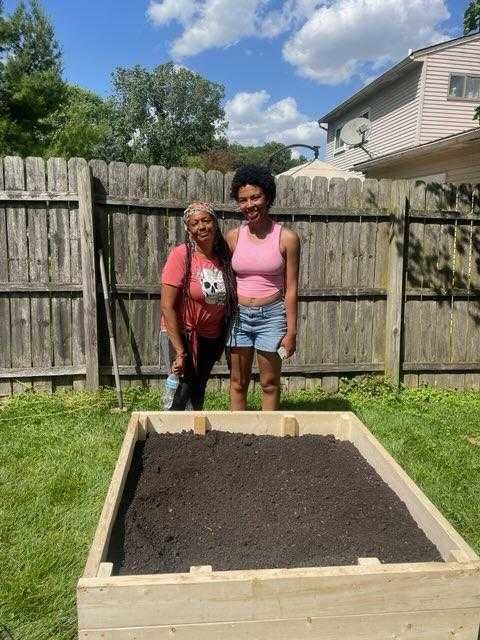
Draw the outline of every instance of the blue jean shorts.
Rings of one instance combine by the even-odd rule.
[[[233,325],[227,343],[227,347],[245,347],[267,352],[275,352],[279,346],[281,339],[285,336],[287,328],[286,321],[285,305],[283,300],[279,300],[264,306],[249,306],[239,305],[238,309],[239,317]]]

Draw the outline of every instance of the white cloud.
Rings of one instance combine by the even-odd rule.
[[[447,39],[438,25],[450,17],[445,0],[283,0],[273,9],[271,0],[150,0],[148,14],[153,23],[161,25],[174,21],[184,26],[182,32],[171,44],[171,55],[178,60],[214,48],[230,46],[245,37],[276,38],[283,34],[287,39],[283,47],[283,57],[302,75],[323,84],[338,84],[351,80],[352,76],[360,76],[362,80],[379,74],[387,66],[406,56],[409,48],[414,49]]]
[[[172,21],[178,21],[183,24],[187,24],[194,16],[198,10],[198,4],[196,0],[163,0],[160,2],[152,0],[146,13],[155,24],[160,25],[166,24]]]
[[[279,9],[271,11],[263,16],[259,26],[261,35],[270,38],[275,37],[288,30],[295,25],[299,25],[311,16],[315,9],[324,4],[324,0],[284,0],[283,6]]]
[[[354,75],[371,75],[371,72],[406,56],[409,48],[417,48],[447,39],[436,27],[450,16],[444,0],[352,0],[337,0],[330,5],[317,8],[298,31],[291,36],[284,46],[283,51],[284,58],[298,69],[299,74],[325,84],[339,84],[350,79]]]
[[[239,41],[244,37],[254,35],[257,29],[258,13],[265,0],[192,0],[151,0],[149,15],[155,24],[162,24],[175,19],[185,25],[184,31],[173,43],[171,50],[172,55],[177,59],[194,55],[211,48],[229,46]],[[174,15],[175,11],[183,16],[182,20]]]
[[[300,143],[312,145],[324,145],[324,132],[319,128],[318,123],[299,111],[295,99],[290,97],[269,104],[270,96],[265,90],[250,93],[244,92],[237,93],[233,98],[226,103],[225,110],[229,125],[227,135],[230,141],[248,145],[253,144],[260,144],[270,141],[277,141],[286,144]]]

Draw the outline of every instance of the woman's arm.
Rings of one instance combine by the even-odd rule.
[[[168,284],[162,284],[161,293],[161,308],[168,336],[176,353],[176,356],[172,364],[172,372],[178,375],[182,375],[186,355],[178,320],[177,313],[175,306],[177,298],[179,294],[179,288]]]
[[[233,255],[237,242],[238,238],[239,228],[239,227],[232,229],[231,229],[226,233],[225,238],[226,241],[232,255]]]
[[[280,344],[285,348],[287,353],[286,357],[290,357],[296,350],[297,321],[298,313],[298,282],[299,274],[300,244],[298,234],[294,231],[290,229],[284,228],[282,232],[283,250],[285,261],[285,303],[287,327],[287,332]]]

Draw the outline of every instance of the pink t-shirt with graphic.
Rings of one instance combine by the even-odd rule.
[[[194,252],[192,259],[190,285],[190,298],[183,299],[180,291],[177,300],[176,306],[181,329],[184,323],[184,328],[188,330],[194,330],[198,335],[211,338],[219,337],[223,331],[226,293],[223,276],[218,264],[215,260],[211,260],[200,254]],[[173,248],[169,254],[162,272],[161,283],[181,288],[185,272],[186,245],[182,244]],[[162,327],[164,322],[162,317]]]

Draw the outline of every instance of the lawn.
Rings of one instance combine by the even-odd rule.
[[[112,391],[97,394],[75,393],[54,395],[28,394],[14,398],[0,408],[0,549],[0,638],[3,624],[14,640],[71,640],[76,637],[75,584],[82,570],[129,415],[109,413],[115,399]],[[425,388],[394,393],[382,379],[367,379],[344,384],[340,393],[328,395],[317,389],[284,396],[282,407],[291,409],[324,410],[354,410],[449,520],[476,550],[480,549],[480,392],[453,392]],[[129,409],[159,409],[159,392],[130,389],[125,396]],[[222,394],[209,394],[206,408],[227,408],[227,397]],[[251,397],[251,408],[258,408],[258,397]]]

